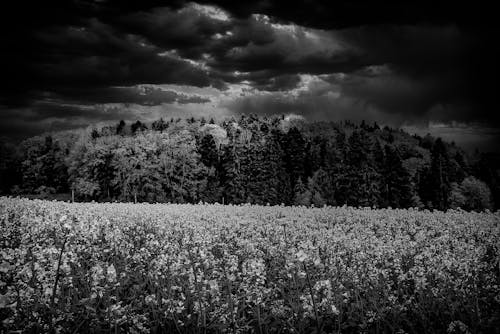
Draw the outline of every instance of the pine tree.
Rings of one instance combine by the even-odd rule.
[[[116,128],[116,134],[119,135],[123,135],[125,128],[126,124],[124,120],[120,120]]]
[[[385,181],[384,202],[384,206],[389,206],[395,208],[407,208],[412,206],[413,195],[413,191],[409,174],[403,166],[401,158],[397,149],[393,148],[392,146],[386,145],[385,148],[385,168],[384,177]]]
[[[372,206],[377,205],[377,194],[375,194],[376,189],[373,186],[376,174],[370,162],[369,154],[370,142],[369,138],[364,130],[357,131],[354,131],[349,138],[349,153],[346,160],[346,168],[347,166],[346,177],[348,186],[346,190],[347,204],[354,206]]]
[[[152,129],[155,131],[161,132],[165,131],[168,127],[168,123],[163,120],[163,118],[160,118],[160,119],[152,123]]]
[[[431,199],[435,208],[442,210],[448,209],[448,197],[451,187],[451,183],[449,179],[449,175],[450,163],[447,150],[444,144],[439,137],[435,142],[432,148],[431,155],[432,159],[430,173],[430,179],[432,186]]]
[[[347,157],[349,148],[346,141],[346,137],[344,132],[339,131],[335,137],[335,142],[333,154],[330,156],[335,156],[335,159],[327,161],[327,168],[333,171],[333,175],[335,194],[335,200],[338,205],[342,205],[347,204],[348,195],[350,188],[348,177]]]
[[[208,134],[201,139],[198,149],[199,154],[200,152],[202,163],[209,167],[215,167],[218,162],[218,153],[215,141],[212,135]]]
[[[290,182],[293,189],[297,181],[304,173],[305,145],[305,141],[300,131],[296,127],[292,127],[286,134],[284,137],[284,142],[282,146],[285,154],[285,162],[287,171],[290,177]]]
[[[334,205],[336,204],[335,197],[335,191],[333,185],[333,181],[328,173],[324,170],[320,168],[313,175],[309,180],[309,189],[313,196],[313,204],[319,204],[314,202],[315,195],[317,200],[321,199],[322,204],[316,206],[323,206],[323,204]]]
[[[244,185],[240,171],[240,159],[238,155],[236,143],[232,142],[224,148],[221,160],[221,183],[223,190],[222,194],[224,203],[232,203],[237,204],[245,202],[246,198],[245,194]]]
[[[378,207],[383,207],[388,205],[385,200],[387,196],[386,191],[386,187],[384,175],[386,166],[386,163],[384,151],[379,141],[375,140],[373,145],[371,148],[371,162],[373,169],[374,173],[374,177],[372,182],[372,195],[375,199],[376,205]]]
[[[134,134],[139,131],[143,131],[147,129],[147,126],[138,120],[133,124],[131,126],[131,130],[132,134]]]

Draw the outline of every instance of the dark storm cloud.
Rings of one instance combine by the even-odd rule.
[[[168,50],[175,49],[183,56],[192,57],[200,57],[207,47],[213,37],[217,34],[224,34],[232,27],[232,23],[227,20],[223,20],[211,18],[208,13],[204,13],[201,8],[193,3],[185,7],[175,10],[171,8],[167,7],[156,8],[146,12],[140,12],[128,15],[122,18],[117,22],[122,28],[148,37],[151,42],[158,46]]]
[[[141,36],[120,33],[111,27],[93,19],[87,27],[66,27],[39,34],[40,38],[54,51],[46,55],[45,61],[37,66],[41,76],[50,85],[62,85],[71,84],[77,86],[99,85],[103,86],[116,85],[130,85],[144,83],[168,83],[186,84],[200,87],[210,85],[210,79],[205,71],[182,59],[172,57],[168,55],[162,55],[163,50],[151,44]]]
[[[300,75],[295,74],[285,75],[268,76],[261,78],[257,78],[252,81],[254,87],[260,90],[267,91],[285,91],[290,90],[294,88],[299,84],[300,80]]]
[[[113,110],[109,111],[93,106],[65,105],[43,102],[36,102],[28,107],[0,110],[0,116],[3,120],[0,123],[0,132],[4,136],[9,137],[14,140],[22,139],[26,137],[36,135],[48,131],[54,131],[74,129],[88,126],[90,121],[94,123],[124,118],[122,113]]]
[[[360,1],[344,0],[340,1],[322,0],[309,1],[305,0],[277,0],[271,1],[265,0],[249,1],[207,0],[199,3],[215,4],[230,12],[237,17],[244,18],[254,13],[259,13],[276,17],[283,21],[294,22],[300,25],[325,29],[332,29],[357,26],[380,24],[416,24],[424,22],[429,23],[458,23],[466,25],[488,24],[487,18],[493,18],[492,7],[485,4],[473,4],[448,0],[442,1],[421,0],[417,1]]]
[[[162,54],[163,50],[151,44],[141,36],[121,33],[112,27],[92,18],[86,26],[75,26],[51,27],[39,32],[33,32],[33,37],[39,45],[44,45],[43,51],[39,52],[33,61],[25,65],[29,67],[29,71],[24,71],[22,66],[18,66],[19,73],[12,73],[15,78],[11,84],[9,91],[16,93],[2,97],[3,104],[18,104],[24,102],[21,93],[29,101],[38,97],[37,94],[47,91],[55,93],[68,87],[85,88],[120,86],[128,86],[138,84],[170,83],[191,85],[201,87],[211,85],[211,80],[206,71],[183,59]]]
[[[494,12],[478,4],[462,4],[450,1],[374,2],[311,0],[293,1],[188,1],[54,0],[29,4],[18,0],[12,9],[3,10],[0,31],[5,47],[2,53],[0,103],[6,113],[17,113],[24,123],[56,118],[74,124],[124,116],[108,112],[97,105],[112,103],[152,107],[170,103],[178,105],[197,103],[201,106],[212,99],[159,89],[156,85],[181,85],[201,88],[214,87],[223,93],[233,91],[233,86],[244,85],[251,94],[227,96],[220,106],[236,113],[245,112],[273,113],[294,112],[312,119],[381,119],[389,124],[439,122],[481,122],[500,127],[499,117],[490,111],[496,103],[496,81],[498,77],[498,48],[491,37],[498,31],[491,19]],[[309,75],[316,84],[308,85],[301,80]],[[15,116],[5,119],[14,123]]]
[[[138,104],[136,105],[152,106],[176,102],[180,104],[191,103],[202,103],[209,102],[210,99],[198,96],[182,94],[174,91],[157,88],[149,86],[136,86],[134,87],[114,87],[92,88],[81,89],[69,88],[59,89],[57,94],[49,95],[45,95],[46,98],[55,99],[61,101],[66,101],[75,104],[87,105],[96,104],[119,103]]]

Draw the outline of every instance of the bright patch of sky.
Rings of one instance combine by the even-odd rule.
[[[198,12],[214,20],[223,21],[229,21],[230,17],[228,13],[220,8],[215,6],[207,5],[201,5],[196,3],[192,3],[191,2],[190,7],[194,9]]]

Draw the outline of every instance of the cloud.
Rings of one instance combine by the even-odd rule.
[[[54,86],[68,84],[77,86],[88,85],[128,85],[150,83],[166,83],[187,84],[197,86],[210,86],[210,79],[206,71],[197,67],[188,61],[170,56],[140,36],[120,33],[109,26],[92,19],[89,27],[75,28],[71,27],[59,29],[39,35],[44,40],[50,49],[58,51],[49,53],[45,61],[36,65],[41,77],[45,78],[48,83]],[[73,46],[68,48],[67,44]]]
[[[168,7],[161,7],[129,14],[119,19],[117,23],[123,30],[147,37],[149,41],[166,50],[177,50],[183,57],[196,58],[200,58],[207,46],[216,35],[224,35],[232,26],[231,20],[225,12],[216,7],[205,5],[201,5],[194,3],[190,3],[176,10]]]
[[[449,0],[439,1],[424,0],[416,2],[364,2],[348,0],[334,1],[327,0],[305,1],[301,0],[247,1],[206,0],[198,2],[219,6],[237,18],[245,18],[254,13],[265,14],[285,22],[293,22],[299,25],[324,29],[336,29],[355,26],[386,24],[414,24],[427,23],[436,24],[456,22],[462,25],[476,24],[482,20],[491,19],[483,23],[493,22],[494,17],[490,7],[484,4],[457,3]]]
[[[1,97],[0,102],[5,105],[13,105],[32,102],[46,92],[57,94],[68,87],[75,89],[106,88],[114,86],[130,86],[142,84],[170,83],[205,87],[217,82],[212,80],[205,69],[200,68],[188,60],[163,54],[163,50],[151,44],[141,36],[122,33],[114,28],[95,19],[90,19],[85,26],[61,26],[51,27],[33,34],[32,38],[36,40],[37,52],[33,59],[27,60],[28,64],[19,65],[15,70],[20,70],[19,73],[11,73],[13,80],[7,94]],[[22,68],[27,65],[27,69]]]
[[[123,103],[143,105],[160,105],[166,103],[177,103],[181,104],[192,103],[206,103],[211,99],[197,95],[180,93],[173,90],[166,90],[154,85],[138,85],[130,87],[110,87],[92,88],[74,89],[70,88],[64,89],[59,89],[57,94],[49,94],[44,96],[47,98],[69,102],[73,104],[83,104],[87,105],[113,103]]]
[[[242,113],[294,113],[310,120],[376,120],[380,123],[421,126],[435,122],[449,124],[453,122],[480,123],[500,128],[500,114],[492,112],[496,107],[496,81],[498,77],[498,48],[489,34],[495,30],[486,18],[480,25],[472,24],[484,7],[426,1],[417,4],[401,3],[354,3],[350,1],[255,1],[251,2],[203,1],[192,2],[181,0],[167,4],[154,1],[98,1],[77,0],[52,9],[40,2],[30,7],[19,1],[8,15],[25,18],[12,23],[1,21],[5,48],[1,55],[3,67],[0,94],[0,106],[4,124],[13,124],[22,133],[21,122],[28,129],[38,129],[34,122],[45,125],[67,123],[67,127],[86,122],[142,117],[148,119],[161,115],[228,115]]]

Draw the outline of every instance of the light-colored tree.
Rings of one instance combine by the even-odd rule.
[[[492,204],[491,201],[491,192],[487,184],[478,179],[473,176],[469,176],[463,180],[460,184],[455,183],[451,185],[450,197],[451,207],[455,209],[459,207],[466,210],[472,210],[481,211],[487,209],[491,209]]]

